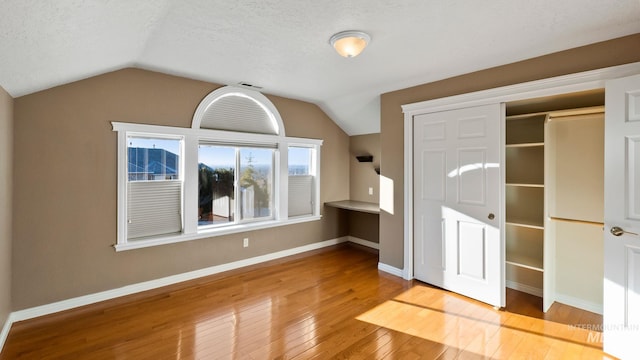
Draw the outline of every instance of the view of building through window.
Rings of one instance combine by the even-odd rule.
[[[128,181],[135,181],[162,180],[174,180],[180,178],[179,167],[180,140],[176,139],[166,139],[135,137],[128,137]]]
[[[127,140],[127,197],[128,201],[127,214],[127,235],[130,240],[165,234],[174,234],[182,231],[182,192],[183,174],[181,174],[181,159],[182,139],[176,138],[172,139],[166,138],[143,137],[129,136]]]

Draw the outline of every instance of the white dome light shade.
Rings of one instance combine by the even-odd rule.
[[[341,56],[349,58],[354,57],[361,53],[370,41],[371,37],[366,33],[359,31],[343,31],[333,35],[330,39],[330,43]]]

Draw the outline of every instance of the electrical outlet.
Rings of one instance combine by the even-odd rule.
[[[368,189],[368,193],[369,195],[373,195],[373,187],[369,187]]]
[[[243,247],[248,247],[249,245],[249,238],[244,238],[243,241]]]

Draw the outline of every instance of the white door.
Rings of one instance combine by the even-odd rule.
[[[604,298],[604,351],[624,359],[638,358],[638,340],[640,340],[640,235],[640,196],[640,75],[609,81],[606,86],[605,111],[605,181]]]
[[[500,229],[501,218],[500,163],[502,108],[500,104],[490,105],[414,116],[414,275],[417,279],[499,307],[505,306],[504,275],[504,247],[501,240]]]

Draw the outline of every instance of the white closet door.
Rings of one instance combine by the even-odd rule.
[[[490,105],[414,116],[414,275],[418,279],[496,306],[504,306],[505,297],[503,265],[504,261],[504,248],[500,235],[501,213],[500,184],[501,104]]]
[[[607,82],[605,100],[605,217],[604,314],[604,351],[625,360],[638,358],[638,347],[637,343],[640,338],[640,235],[640,167],[640,75]]]

